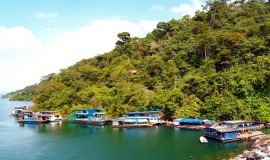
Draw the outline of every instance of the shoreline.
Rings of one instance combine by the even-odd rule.
[[[261,136],[257,139],[255,140],[254,138],[254,142],[251,147],[253,149],[249,150],[244,150],[243,153],[240,154],[234,157],[229,159],[230,160],[270,160],[270,136],[269,134],[267,135]]]

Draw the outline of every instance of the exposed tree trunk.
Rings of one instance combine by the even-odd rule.
[[[205,58],[206,62],[208,59],[207,54],[207,50],[205,45],[204,50]]]

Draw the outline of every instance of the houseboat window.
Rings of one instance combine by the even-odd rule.
[[[87,111],[85,110],[83,110],[82,113],[87,113]]]
[[[87,118],[87,115],[79,115],[75,116],[78,118]]]
[[[98,118],[102,118],[103,117],[102,114],[96,114],[95,117]]]

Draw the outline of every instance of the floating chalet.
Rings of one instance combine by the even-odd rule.
[[[18,118],[18,122],[21,123],[43,123],[50,122],[49,117],[46,115],[36,114],[33,112],[28,110],[24,110],[19,114]]]
[[[56,111],[43,111],[39,113],[39,114],[43,116],[47,116],[50,122],[58,122],[63,120],[63,119],[60,113]]]
[[[175,127],[185,129],[191,129],[202,130],[207,127],[212,127],[210,126],[214,125],[215,121],[214,120],[202,119],[194,119],[182,118],[178,118],[173,121]]]
[[[16,117],[18,117],[22,111],[26,110],[26,106],[21,106],[23,107],[15,107],[11,114],[11,116]]]
[[[75,111],[75,114],[69,115],[68,118],[69,122],[76,123],[88,124],[101,125],[105,124],[111,121],[112,120],[107,119],[107,116],[105,114],[105,109],[103,108],[96,108],[92,109],[79,109]]]
[[[112,126],[115,127],[123,128],[134,127],[151,127],[165,123],[162,119],[161,115],[161,111],[157,110],[158,111],[147,111],[129,112],[126,114],[128,115],[121,118],[115,119],[112,120]]]
[[[238,140],[245,139],[249,139],[252,137],[263,135],[263,133],[259,131],[256,131],[256,129],[260,127],[260,123],[255,121],[250,121],[239,120],[235,121],[225,121],[218,123],[211,127],[207,128],[205,128],[204,132],[204,136],[207,137],[224,142],[236,141]]]

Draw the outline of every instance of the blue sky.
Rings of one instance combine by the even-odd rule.
[[[173,18],[180,19],[184,15],[188,14],[192,16],[196,10],[200,9],[204,1],[200,0],[97,0],[4,0],[0,0],[0,93],[4,93],[24,88],[26,86],[38,83],[40,78],[44,75],[52,73],[57,73],[62,69],[74,64],[81,59],[90,58],[98,54],[102,54],[109,51],[114,48],[115,43],[117,40],[117,33],[127,31],[131,33],[131,36],[143,37],[154,29],[159,21],[168,21]]]

